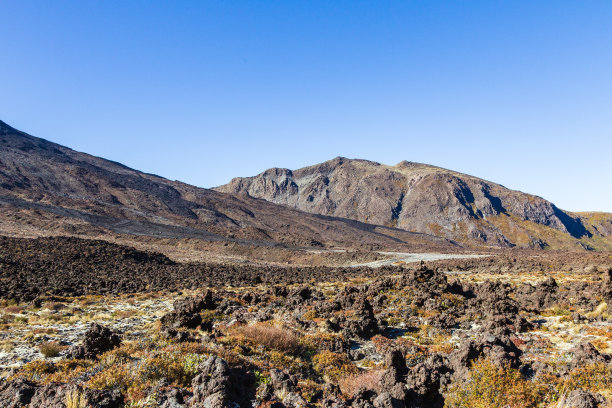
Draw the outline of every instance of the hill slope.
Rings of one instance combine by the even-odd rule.
[[[394,167],[364,160],[353,160],[339,157],[327,162],[293,171],[286,169],[272,168],[254,177],[236,178],[226,185],[217,188],[218,192],[241,193],[312,213],[343,217],[365,222],[432,234],[474,245],[567,248],[589,248],[610,249],[610,230],[593,229],[586,216],[580,216],[566,212],[540,197],[508,189],[498,184],[460,173],[428,165],[403,161]]]
[[[416,248],[452,249],[458,246],[446,240],[423,234],[408,233],[401,230],[369,225],[351,220],[314,215],[246,196],[236,196],[193,186],[134,170],[120,164],[73,150],[19,131],[0,121],[0,233],[9,228],[16,230],[28,227],[59,234],[67,234],[85,232],[95,229],[127,234],[175,238],[196,238],[208,240],[224,240],[228,238],[251,240],[258,244],[277,242],[308,246],[312,244],[369,245],[388,247],[407,245]]]

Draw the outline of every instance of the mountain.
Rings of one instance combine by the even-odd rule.
[[[386,165],[370,161],[338,157],[330,161],[296,170],[273,168],[253,177],[236,178],[226,185],[218,187],[217,191],[235,194],[244,194],[312,213],[340,217],[448,238],[469,245],[481,245],[498,247],[555,248],[573,249],[578,248],[611,250],[612,246],[611,214],[574,214],[561,210],[552,203],[540,197],[508,189],[498,184],[457,172],[429,165],[405,161],[393,166]],[[593,220],[602,225],[596,227]]]
[[[94,231],[101,235],[110,232],[124,235],[166,238],[190,238],[215,241],[224,240],[241,240],[260,245],[279,243],[301,246],[339,245],[356,247],[365,246],[382,248],[391,247],[449,250],[457,247],[455,243],[426,234],[410,233],[400,229],[372,225],[356,221],[306,213],[243,195],[239,196],[196,187],[132,169],[118,163],[75,151],[51,142],[23,133],[0,121],[0,235],[26,231],[50,235],[87,235]]]

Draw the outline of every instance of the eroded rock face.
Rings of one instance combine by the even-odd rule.
[[[121,340],[118,334],[114,333],[109,329],[101,325],[94,323],[89,330],[85,333],[82,345],[73,347],[69,352],[69,357],[76,359],[95,359],[100,355],[117,347],[121,344]]]
[[[393,225],[406,230],[436,234],[454,239],[468,239],[474,242],[504,247],[511,246],[516,239],[512,234],[504,235],[496,225],[492,216],[507,217],[514,230],[530,233],[521,221],[529,221],[562,231],[571,239],[590,235],[579,218],[566,213],[544,199],[508,189],[493,183],[462,174],[418,163],[403,162],[391,167],[365,160],[353,160],[339,157],[323,163],[293,171],[286,169],[270,169],[254,177],[236,178],[216,190],[229,193],[240,193],[296,208],[307,212],[353,219],[380,225]],[[462,222],[467,228],[463,231],[452,231],[434,226],[451,225]],[[548,245],[541,237],[534,237],[529,246],[543,249]]]

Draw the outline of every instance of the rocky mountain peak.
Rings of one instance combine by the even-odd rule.
[[[417,162],[403,161],[392,167],[366,160],[337,157],[329,161],[295,170],[267,171],[253,177],[235,179],[216,190],[231,193],[247,192],[252,196],[312,213],[347,218],[374,224],[391,226],[410,231],[432,234],[466,243],[477,243],[481,245],[534,247],[538,248],[568,246],[574,248],[583,245],[579,240],[592,238],[592,232],[586,228],[579,216],[563,211],[540,197],[508,189],[498,184],[457,172]]]

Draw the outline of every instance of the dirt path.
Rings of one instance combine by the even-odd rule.
[[[469,254],[452,254],[430,253],[412,253],[390,252],[378,252],[382,255],[388,256],[389,258],[382,260],[351,265],[353,267],[367,267],[376,268],[384,266],[393,265],[399,263],[410,263],[424,261],[433,261],[451,259],[469,259],[473,258],[486,257],[491,255]]]

